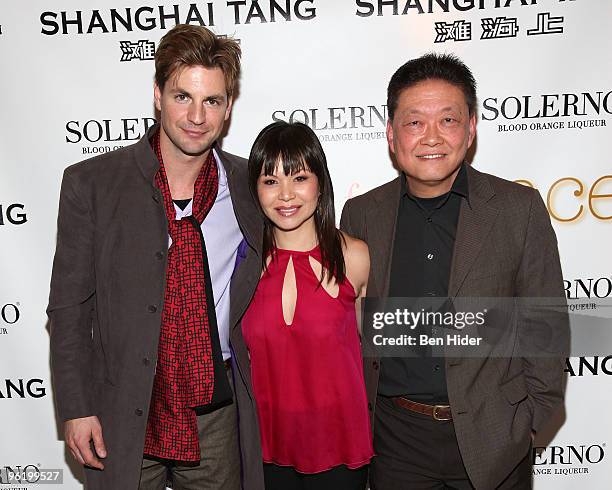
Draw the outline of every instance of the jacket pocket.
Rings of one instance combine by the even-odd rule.
[[[500,389],[509,403],[512,405],[518,404],[520,402],[526,399],[528,395],[523,375],[520,373],[514,377],[509,380],[504,382],[499,385]]]

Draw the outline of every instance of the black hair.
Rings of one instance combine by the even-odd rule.
[[[325,155],[318,138],[311,128],[300,122],[288,123],[284,121],[277,121],[265,127],[258,135],[252,147],[248,161],[249,184],[252,195],[257,199],[257,183],[261,174],[272,175],[277,165],[281,161],[284,175],[291,175],[307,169],[317,176],[320,193],[314,215],[315,228],[323,267],[339,284],[345,279],[345,265],[342,249],[343,237],[336,227],[333,189]],[[275,247],[273,224],[266,216],[262,249],[262,267],[266,269],[266,259]],[[320,282],[326,277],[323,271]]]
[[[410,60],[400,67],[392,76],[387,89],[387,108],[390,121],[393,119],[400,95],[403,90],[425,80],[443,80],[462,89],[470,114],[475,114],[477,109],[476,82],[469,68],[456,56],[452,54],[446,54],[428,53],[418,58]]]

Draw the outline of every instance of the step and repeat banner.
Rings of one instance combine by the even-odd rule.
[[[81,488],[81,475],[59,439],[50,380],[46,307],[55,241],[59,187],[63,169],[69,164],[134,143],[154,121],[153,88],[154,56],[160,37],[177,23],[207,25],[218,34],[238,38],[244,53],[240,91],[222,147],[245,156],[260,128],[275,120],[303,121],[317,132],[327,154],[335,189],[338,214],[347,198],[358,195],[395,177],[385,138],[387,80],[406,60],[430,51],[455,53],[471,67],[478,83],[479,111],[473,166],[538,189],[546,203],[558,238],[567,296],[591,301],[612,296],[612,162],[608,151],[612,137],[612,67],[609,50],[612,27],[612,3],[606,0],[230,0],[218,1],[70,0],[11,2],[0,6],[0,373],[0,488],[34,489],[42,482],[38,470],[60,471],[64,490]],[[612,470],[612,419],[606,415],[612,400],[612,344],[610,354],[567,359],[568,382],[566,408],[537,439],[533,470],[536,489],[609,489]],[[8,481],[8,468],[27,470],[21,481]]]

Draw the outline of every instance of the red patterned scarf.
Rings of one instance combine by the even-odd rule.
[[[162,158],[159,131],[154,137],[152,144],[160,163],[160,168],[155,177],[155,182],[162,195],[172,243],[168,251],[165,297],[163,308],[156,371],[145,440],[144,453],[150,456],[179,461],[200,461],[200,451],[196,415],[194,408],[203,407],[211,403],[215,386],[215,369],[213,359],[213,342],[216,338],[211,335],[211,315],[218,345],[218,335],[214,313],[214,302],[209,281],[209,273],[200,226],[215,201],[218,189],[218,172],[212,149],[203,165],[194,186],[192,217],[176,220],[176,214]]]

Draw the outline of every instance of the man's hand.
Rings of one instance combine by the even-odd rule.
[[[65,440],[74,458],[81,464],[90,466],[101,470],[105,468],[99,458],[105,458],[107,454],[102,434],[102,428],[97,416],[90,416],[88,417],[67,420],[64,426]],[[90,443],[93,439],[95,453],[92,451]]]

